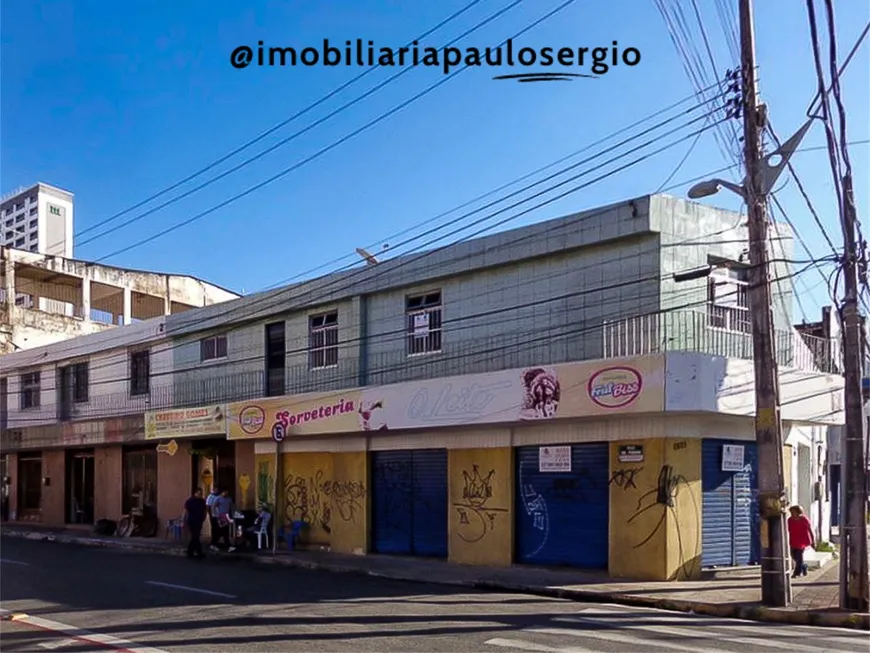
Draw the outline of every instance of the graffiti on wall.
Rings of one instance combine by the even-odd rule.
[[[550,520],[546,501],[543,495],[537,490],[524,473],[526,461],[520,463],[519,478],[523,508],[527,516],[532,519],[532,527],[541,533],[540,545],[526,557],[531,558],[538,554],[547,544],[550,530]]]
[[[609,481],[609,485],[615,487],[625,490],[632,489],[637,489],[636,479],[640,473],[644,468],[642,467],[634,467],[618,469],[612,473]]]
[[[479,465],[473,463],[471,471],[462,469],[463,486],[461,500],[454,503],[458,519],[457,535],[466,542],[471,543],[479,542],[495,529],[497,517],[501,514],[507,513],[508,509],[491,506],[491,500],[493,496],[493,483],[496,473],[494,469],[489,470],[486,475],[481,474]]]
[[[366,495],[366,487],[362,482],[354,481],[326,480],[322,486],[323,492],[331,501],[339,518],[344,521],[356,523],[358,518],[362,516]]]
[[[307,478],[302,476],[286,475],[284,481],[285,505],[285,517],[288,522],[303,521],[313,528],[321,528],[326,534],[331,534],[331,508],[329,499],[323,490],[324,476],[322,471],[318,470],[314,475]]]
[[[362,517],[367,491],[365,485],[358,481],[333,480],[325,478],[323,470],[319,470],[313,475],[306,477],[289,474],[285,477],[285,516],[288,521],[303,521],[314,527],[318,527],[328,534],[332,532],[333,515],[344,522],[355,522]]]
[[[679,562],[677,571],[678,579],[687,578],[694,572],[690,567],[695,564],[700,564],[694,551],[687,551],[683,540],[688,536],[687,519],[691,519],[696,523],[700,507],[692,487],[684,476],[677,473],[671,465],[665,464],[660,468],[655,487],[640,495],[635,509],[626,522],[630,525],[643,515],[652,514],[651,524],[644,536],[633,545],[633,549],[641,549],[666,527],[668,515],[673,518],[677,540]],[[688,517],[679,513],[678,497],[685,492],[693,503],[692,516]],[[694,523],[694,537],[698,537],[698,524]]]

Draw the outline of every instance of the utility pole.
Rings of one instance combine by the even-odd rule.
[[[867,472],[865,452],[865,419],[863,405],[862,378],[863,326],[858,303],[859,294],[858,279],[858,254],[855,241],[856,229],[856,215],[851,173],[843,176],[843,205],[841,209],[844,240],[844,258],[843,273],[845,294],[842,311],[844,338],[845,413],[845,439],[842,458],[843,477],[843,522],[841,526],[841,582],[840,605],[842,609],[863,612],[870,611],[870,593],[868,589],[867,508]]]
[[[751,268],[750,275],[749,303],[752,329],[756,402],[756,435],[759,471],[759,509],[761,521],[761,565],[762,603],[767,606],[786,607],[791,601],[791,588],[786,559],[786,528],[783,465],[783,437],[779,399],[779,384],[775,345],[768,249],[767,193],[761,172],[762,156],[761,135],[766,123],[766,108],[758,102],[757,91],[753,11],[752,0],[740,0],[739,9],[743,87],[744,153],[746,171],[745,196],[747,207]]]

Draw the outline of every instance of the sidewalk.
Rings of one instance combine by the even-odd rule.
[[[373,555],[357,556],[317,551],[280,551],[276,554],[232,554],[253,564],[290,566],[344,573],[353,573],[412,582],[430,583],[485,590],[506,591],[586,602],[608,602],[631,606],[648,607],[722,617],[795,624],[852,628],[870,630],[870,615],[839,611],[838,606],[839,561],[835,560],[804,578],[793,580],[793,603],[788,609],[768,608],[760,605],[760,574],[757,568],[718,572],[698,581],[676,582],[617,581],[601,573],[529,567],[496,568],[458,565],[436,560]],[[10,525],[0,531],[4,536],[154,552],[172,555],[184,555],[183,547],[171,540],[105,537],[93,536],[80,531],[39,528],[34,526]]]

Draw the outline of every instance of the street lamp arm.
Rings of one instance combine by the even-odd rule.
[[[786,141],[776,150],[759,161],[759,175],[761,183],[762,194],[766,195],[770,193],[779,178],[811,126],[814,119],[811,118],[805,122],[797,132]],[[715,178],[700,182],[691,187],[687,194],[690,199],[699,199],[717,194],[721,188],[726,188],[739,196],[745,201],[747,197],[746,180],[739,184]]]

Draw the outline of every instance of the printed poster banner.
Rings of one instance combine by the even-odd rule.
[[[463,425],[490,424],[569,418],[591,417],[621,413],[664,412],[664,355],[655,355],[629,359],[600,360],[511,370],[333,392],[269,398],[230,404],[228,408],[228,440],[271,438],[279,442],[290,435],[320,435],[385,430],[418,429]]]
[[[145,439],[149,440],[179,438],[212,435],[225,435],[227,426],[225,406],[220,405],[207,406],[191,408],[149,412],[145,412]]]

